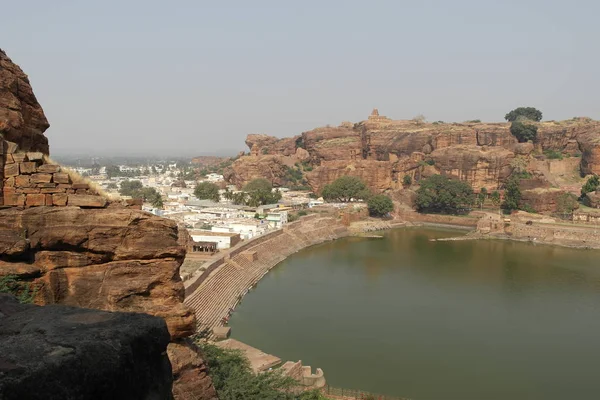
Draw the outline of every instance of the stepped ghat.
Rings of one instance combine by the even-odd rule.
[[[306,247],[350,235],[347,227],[334,217],[322,217],[318,215],[311,215],[302,218],[298,221],[289,224],[282,229],[249,242],[210,263],[206,271],[186,288],[186,298],[184,303],[195,311],[197,323],[197,332],[207,331],[210,339],[215,339],[214,329],[223,326],[223,321],[240,301],[245,294],[272,268],[290,255]]]

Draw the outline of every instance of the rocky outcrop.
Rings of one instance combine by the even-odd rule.
[[[392,120],[375,112],[366,120],[355,124],[345,122],[337,127],[324,127],[305,132],[293,138],[279,139],[263,135],[249,135],[246,142],[251,149],[251,155],[239,158],[232,166],[225,177],[231,183],[241,186],[263,173],[277,184],[284,181],[285,170],[278,166],[297,163],[299,151],[311,167],[306,170],[306,178],[314,192],[318,192],[327,184],[343,175],[359,176],[375,191],[401,190],[403,176],[408,175],[415,179],[435,173],[445,174],[467,181],[476,191],[484,187],[489,190],[500,189],[512,171],[511,160],[517,156],[531,159],[534,154],[543,158],[543,152],[549,150],[581,158],[580,168],[583,173],[600,173],[600,122],[582,118],[567,121],[538,123],[538,138],[535,143],[518,143],[510,132],[510,123],[426,123],[415,120],[407,121]]]
[[[0,243],[0,276],[7,267],[37,286],[36,304],[60,304],[114,311],[143,312],[162,317],[166,320],[172,338],[186,337],[194,332],[194,315],[183,303],[183,285],[177,273],[185,255],[185,249],[177,243],[178,229],[175,222],[136,210],[124,209],[95,209],[85,210],[73,207],[40,207],[21,210],[14,208],[0,210],[0,232],[3,239]]]
[[[285,181],[285,175],[287,171],[286,165],[291,163],[292,166],[296,160],[289,157],[274,155],[257,156],[242,157],[235,161],[232,167],[224,170],[224,179],[230,183],[235,185],[241,188],[250,181],[256,178],[264,178],[270,181],[275,186],[282,186]]]
[[[48,140],[43,134],[49,126],[48,122],[43,111],[34,94],[27,75],[0,49],[0,133],[6,140],[17,143],[23,151],[38,151],[45,154],[49,153]]]
[[[169,333],[162,319],[143,314],[127,313],[113,313],[58,305],[40,306],[19,304],[12,296],[0,294],[0,398],[6,400],[36,399],[51,400],[74,399],[148,399],[167,400],[172,398],[171,391],[173,376],[170,364],[165,352],[169,341]]]
[[[176,356],[181,345],[188,348],[186,363],[174,362],[176,374],[186,391],[195,393],[197,399],[214,399],[216,394],[201,356],[186,339],[195,332],[195,318],[193,312],[183,304],[184,290],[179,274],[179,269],[185,255],[185,248],[179,241],[180,231],[174,222],[140,211],[142,204],[136,201],[111,202],[86,182],[48,159],[48,145],[43,133],[48,124],[23,72],[0,51],[0,132],[5,137],[0,139],[0,217],[0,277],[13,274],[19,281],[30,283],[35,289],[35,302],[42,305],[59,304],[113,311],[129,311],[152,314],[165,320],[171,342],[168,353]],[[126,377],[129,370],[116,364],[114,374]],[[178,378],[174,384],[174,393],[183,393]],[[92,373],[88,364],[81,364],[82,373]],[[126,396],[122,398],[165,398],[151,395],[147,397]],[[117,396],[106,396],[102,398],[121,398]],[[72,381],[78,383],[77,374]]]

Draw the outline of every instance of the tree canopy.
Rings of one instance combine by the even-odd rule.
[[[519,179],[515,176],[511,176],[508,180],[505,186],[505,192],[504,199],[503,208],[509,211],[518,210],[522,195],[519,186]]]
[[[420,187],[417,191],[417,196],[415,202],[415,206],[419,212],[437,212],[447,214],[458,214],[468,212],[471,208],[475,199],[473,190],[468,183],[440,175],[434,175],[420,181]]]
[[[207,182],[201,182],[196,185],[194,192],[194,196],[202,200],[207,199],[211,200],[215,202],[219,202],[220,198],[219,191],[219,187],[215,183]]]
[[[582,198],[588,193],[596,191],[600,185],[600,179],[598,175],[594,175],[590,177],[589,177],[585,184],[582,186],[581,190],[581,194]]]
[[[539,122],[542,118],[542,112],[534,107],[518,107],[505,115],[505,120],[512,122],[524,120],[529,120]]]
[[[526,142],[530,140],[533,141],[536,139],[538,130],[537,126],[519,121],[516,121],[511,124],[510,131],[512,135],[516,137],[519,142],[522,143]]]
[[[148,202],[154,207],[158,208],[162,208],[163,206],[162,196],[160,194],[155,188],[148,187],[144,187],[140,180],[135,180],[131,181],[128,180],[121,182],[119,192],[122,196],[129,196],[133,198],[141,198],[144,202]]]
[[[370,193],[365,184],[359,178],[351,176],[342,176],[330,184],[324,186],[322,193],[323,198],[327,201],[350,202],[352,199],[357,200],[364,200],[370,198]]]
[[[266,204],[270,204],[277,203],[282,197],[280,191],[273,191],[272,183],[263,178],[258,178],[249,182],[244,188],[244,190],[247,194],[246,204],[250,206],[255,207]]]
[[[125,180],[120,183],[119,193],[123,196],[138,197],[139,192],[143,187],[142,182],[138,180]]]
[[[394,207],[392,200],[387,196],[382,194],[378,194],[369,198],[367,205],[368,205],[369,214],[376,217],[380,217],[384,216],[393,211]]]

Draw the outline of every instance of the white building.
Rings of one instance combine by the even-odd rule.
[[[192,238],[195,242],[208,242],[217,243],[217,249],[227,249],[231,247],[236,245],[240,240],[240,235],[236,233],[226,232],[219,232],[200,230],[191,230],[190,234]]]

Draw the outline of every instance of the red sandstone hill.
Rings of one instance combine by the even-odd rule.
[[[226,180],[240,187],[255,177],[267,177],[276,185],[287,185],[286,173],[290,166],[301,169],[312,190],[318,193],[326,185],[343,175],[357,176],[364,180],[372,190],[379,192],[401,190],[404,174],[416,178],[437,173],[444,174],[469,182],[475,190],[485,187],[488,191],[500,188],[512,171],[516,162],[524,163],[533,176],[545,182],[542,186],[556,186],[551,175],[536,162],[543,158],[544,152],[551,150],[576,159],[583,174],[600,173],[600,122],[584,118],[558,122],[545,122],[537,123],[539,129],[536,143],[518,143],[509,131],[510,123],[429,123],[401,120],[394,120],[381,116],[375,110],[367,120],[353,124],[346,122],[337,127],[320,127],[291,138],[280,139],[264,135],[248,135],[246,142],[251,151],[250,155],[239,158],[225,173]]]

